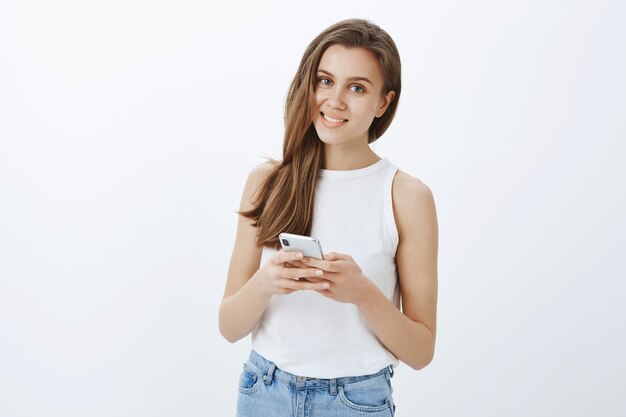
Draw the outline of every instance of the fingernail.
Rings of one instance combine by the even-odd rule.
[[[298,258],[303,258],[303,253],[297,253],[296,256]]]
[[[322,285],[322,289],[327,289],[329,288],[329,284],[327,283],[323,283]]]
[[[316,274],[314,275],[321,276],[323,275],[323,271],[321,270],[316,270],[314,273]]]

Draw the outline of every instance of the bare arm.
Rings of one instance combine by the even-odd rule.
[[[383,345],[401,360],[415,369],[420,369],[431,363],[434,354],[436,331],[438,230],[438,225],[435,205],[431,190],[420,181],[400,171],[395,178],[393,189],[394,211],[400,237],[396,258],[402,297],[402,313],[375,286],[371,285],[369,294],[358,307],[372,329]]]
[[[256,229],[252,224],[252,220],[240,215],[238,222],[236,238],[229,266],[227,280],[223,298],[219,312],[219,329],[224,338],[231,342],[235,342],[249,334],[253,329],[265,310],[271,297],[276,294],[286,295],[296,290],[309,289],[321,289],[324,283],[313,283],[297,280],[298,277],[314,277],[316,268],[287,268],[284,263],[301,259],[296,252],[279,251],[260,269],[262,248],[256,245]],[[271,169],[270,163],[265,163],[255,168],[249,176],[245,186],[240,205],[242,211],[251,209],[254,194]]]

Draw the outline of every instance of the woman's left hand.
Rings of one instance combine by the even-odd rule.
[[[375,284],[367,278],[352,257],[348,255],[333,252],[324,255],[324,260],[308,257],[300,261],[307,266],[317,268],[323,271],[323,275],[313,279],[321,281],[323,280],[329,282],[330,286],[327,290],[316,290],[321,294],[336,301],[344,303],[351,303],[358,306],[366,300],[372,289],[376,288]]]

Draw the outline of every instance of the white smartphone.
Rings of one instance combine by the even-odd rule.
[[[320,242],[316,239],[312,237],[287,233],[280,233],[278,238],[283,249],[287,251],[301,251],[305,257],[310,257],[320,259],[324,259]]]

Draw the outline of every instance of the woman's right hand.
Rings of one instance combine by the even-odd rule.
[[[329,285],[325,280],[316,280],[316,282],[310,282],[305,279],[310,278],[323,278],[323,271],[317,268],[309,267],[298,261],[303,260],[303,253],[296,251],[286,251],[282,249],[273,254],[270,258],[257,272],[253,277],[261,286],[264,292],[273,295],[285,295],[300,290],[320,290],[327,289]]]

